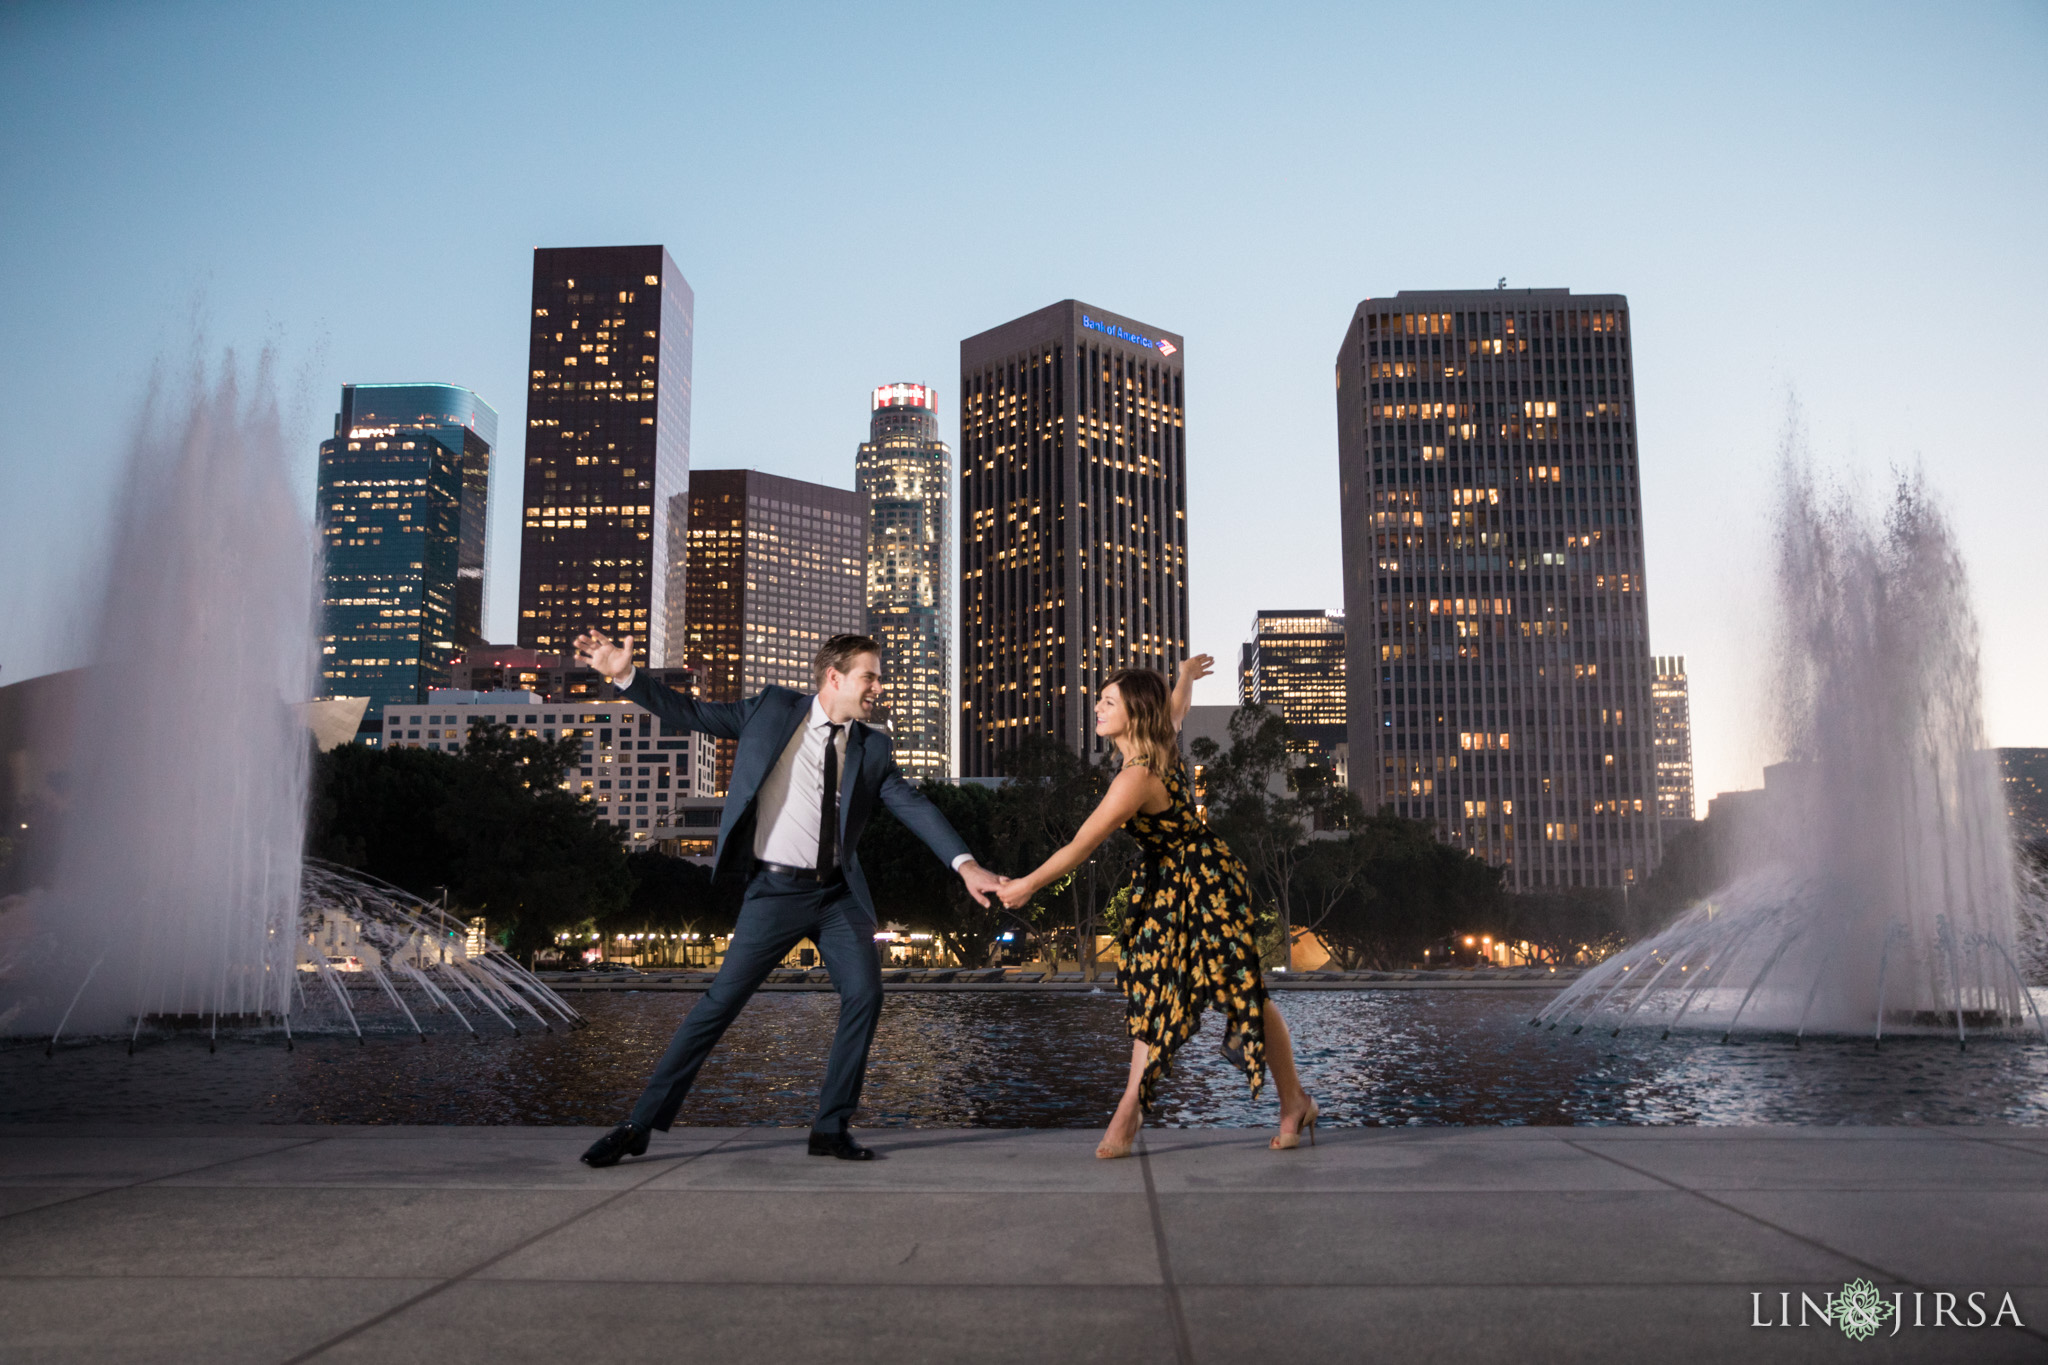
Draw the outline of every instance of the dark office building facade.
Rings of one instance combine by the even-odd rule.
[[[939,438],[936,393],[925,384],[893,383],[877,387],[872,394],[869,440],[857,448],[854,485],[870,499],[867,556],[867,631],[882,647],[886,685],[884,711],[900,768],[913,779],[950,777],[953,694],[953,619],[950,563],[952,462],[949,447]]]
[[[1091,706],[1102,678],[1120,666],[1146,666],[1170,673],[1187,653],[1186,465],[1182,337],[1070,298],[961,342],[961,775],[998,776],[998,756],[1028,733],[1049,734],[1083,755],[1099,755]]]
[[[1318,610],[1273,610],[1256,614],[1251,640],[1242,647],[1240,670],[1240,704],[1257,704],[1279,713],[1289,726],[1292,748],[1326,763],[1335,761],[1348,741],[1345,626],[1342,615]]]
[[[663,246],[652,246],[536,249],[533,270],[528,403],[517,642],[539,652],[568,653],[577,634],[595,626],[616,638],[632,635],[636,660],[659,666],[682,633],[682,565],[675,553],[685,533],[668,522],[689,475],[693,292]]]
[[[1406,291],[1357,306],[1337,362],[1351,784],[1365,802],[1433,823],[1442,839],[1504,867],[1510,889],[1640,884],[1661,858],[1629,313],[1626,297],[1556,290]]]
[[[745,469],[695,470],[687,493],[688,543],[686,585],[687,630],[680,657],[672,651],[669,663],[692,669],[702,697],[716,701],[739,700],[774,684],[805,692],[814,690],[812,667],[820,645],[835,634],[864,632],[866,624],[867,499],[864,494]],[[720,741],[716,781],[718,792],[726,790],[734,745]]]
[[[321,691],[323,696],[368,696],[372,709],[419,701],[429,688],[447,686],[451,661],[463,650],[482,642],[490,458],[497,439],[497,413],[470,391],[450,384],[421,383],[344,385],[333,437],[320,445],[317,500],[322,549]]]

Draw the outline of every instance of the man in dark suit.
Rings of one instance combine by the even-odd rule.
[[[575,640],[578,657],[607,676],[629,698],[672,725],[738,742],[714,859],[714,877],[729,868],[747,875],[747,885],[736,927],[717,978],[681,1024],[629,1118],[586,1151],[581,1160],[599,1168],[646,1152],[651,1128],[669,1129],[704,1059],[767,975],[802,938],[814,941],[841,999],[840,1018],[809,1143],[809,1154],[864,1161],[873,1155],[846,1131],[858,1101],[882,999],[875,935],[879,918],[855,852],[864,825],[879,801],[960,875],[982,905],[1003,879],[981,868],[942,814],[900,774],[887,733],[865,724],[882,692],[878,644],[863,635],[839,635],[824,643],[813,666],[819,689],[813,696],[773,685],[747,701],[714,704],[685,697],[633,667],[630,636],[618,645],[594,631]]]

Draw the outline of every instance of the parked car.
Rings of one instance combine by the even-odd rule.
[[[587,970],[598,973],[626,974],[637,975],[643,974],[637,969],[626,964],[609,961],[600,961],[590,965]]]

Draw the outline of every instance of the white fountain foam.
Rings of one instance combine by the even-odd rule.
[[[1881,520],[1862,512],[1848,493],[1818,494],[1795,423],[1785,441],[1778,527],[1778,720],[1789,763],[1771,769],[1762,818],[1751,823],[1736,854],[1739,875],[1654,937],[1608,959],[1559,996],[1537,1022],[1619,1029],[1623,1024],[1842,1032],[1940,1028],[1964,1038],[1975,1027],[2040,1023],[2023,979],[2019,923],[2038,917],[2022,887],[1993,757],[1986,749],[1980,711],[1978,632],[1962,558],[1950,527],[1918,474],[1900,478]]]

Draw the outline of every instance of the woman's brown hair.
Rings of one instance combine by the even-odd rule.
[[[1140,755],[1156,774],[1170,771],[1180,763],[1177,731],[1171,713],[1171,694],[1164,678],[1155,671],[1143,668],[1125,668],[1114,671],[1104,682],[1103,687],[1117,686]]]

